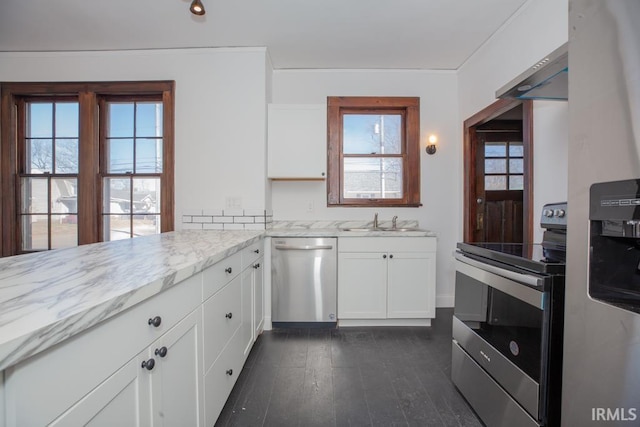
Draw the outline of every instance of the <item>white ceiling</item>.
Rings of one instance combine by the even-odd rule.
[[[0,0],[0,51],[47,51],[214,47],[267,46],[275,69],[308,68],[401,69],[457,69],[512,15],[528,0],[203,0],[207,15],[198,18],[189,12],[190,0]]]

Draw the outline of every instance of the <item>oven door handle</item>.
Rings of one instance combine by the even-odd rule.
[[[545,279],[534,275],[524,274],[514,272],[474,260],[467,257],[460,253],[455,252],[456,264],[456,271],[466,275],[500,291],[540,309],[545,309],[545,301],[543,289]],[[540,288],[538,290],[522,285],[524,284]]]

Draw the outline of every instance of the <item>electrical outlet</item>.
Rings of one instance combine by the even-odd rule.
[[[242,207],[242,198],[240,197],[226,197],[225,202],[226,208],[229,209],[241,209]]]

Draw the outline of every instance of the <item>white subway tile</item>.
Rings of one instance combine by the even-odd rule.
[[[210,216],[194,216],[193,218],[193,222],[196,223],[211,223],[212,221],[212,217]]]
[[[202,209],[184,209],[182,213],[184,215],[197,216],[202,215]]]
[[[226,216],[241,216],[244,214],[243,209],[224,209],[223,211],[223,215]]]
[[[214,216],[213,219],[213,223],[233,223],[233,217]]]
[[[263,224],[267,221],[266,220],[264,216],[256,216],[255,219],[255,223],[259,223]]]
[[[244,224],[224,224],[224,230],[244,230]]]
[[[182,223],[192,223],[192,216],[183,215],[182,218]]]
[[[234,219],[234,223],[252,223],[256,222],[254,220],[255,217],[251,216],[235,216]]]
[[[206,230],[223,230],[223,224],[203,224],[203,229]]]
[[[205,209],[202,211],[202,215],[209,216],[222,216],[223,214],[223,210],[221,209]]]
[[[265,215],[265,211],[264,209],[260,209],[254,208],[252,209],[245,209],[244,212],[244,216],[263,216]]]

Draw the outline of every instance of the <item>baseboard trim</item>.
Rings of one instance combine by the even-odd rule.
[[[347,327],[370,326],[431,326],[431,319],[342,319],[338,321],[338,327]]]

